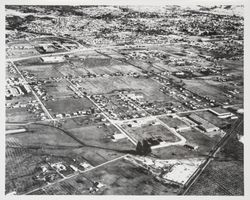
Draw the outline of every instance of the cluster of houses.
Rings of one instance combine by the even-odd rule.
[[[5,95],[6,99],[12,99],[12,97],[15,97],[30,93],[31,91],[30,87],[27,82],[22,79],[22,78],[11,77],[6,80],[6,82]]]

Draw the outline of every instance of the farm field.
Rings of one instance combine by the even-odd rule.
[[[244,195],[244,191],[242,186],[243,182],[242,176],[243,174],[243,170],[242,165],[235,161],[235,162],[212,161],[212,162],[209,167],[205,170],[201,176],[195,184],[190,190],[188,194],[189,195],[238,195]]]
[[[103,5],[69,5],[5,5],[5,66],[5,131],[3,135],[5,139],[5,195],[89,195],[93,196],[108,195],[135,195],[178,196],[182,195],[237,196],[245,196],[244,147],[246,140],[244,130],[244,64],[244,22],[245,4],[221,5]]]
[[[244,176],[243,153],[244,149],[243,144],[239,142],[236,136],[230,138],[228,142],[222,149],[215,158],[204,171],[198,179],[196,183],[192,186],[187,194],[190,195],[235,195],[240,196],[244,195]]]
[[[110,195],[114,194],[119,195],[123,195],[127,194],[134,195],[138,195],[145,194],[150,195],[161,194],[177,194],[180,188],[168,185],[164,185],[154,179],[152,175],[148,174],[148,172],[126,160],[122,158],[118,160],[107,164],[77,176],[56,184],[50,186],[45,188],[45,192],[49,194],[83,194],[87,195],[91,194],[98,195]],[[99,191],[92,193],[89,192],[89,188],[93,186],[93,182],[98,182],[104,185]]]

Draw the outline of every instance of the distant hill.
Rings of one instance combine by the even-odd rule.
[[[233,15],[235,15],[243,17],[244,13],[244,6],[242,5],[220,5],[208,6],[194,5],[189,6],[191,5],[187,6],[188,9],[199,11],[208,12],[216,14]]]

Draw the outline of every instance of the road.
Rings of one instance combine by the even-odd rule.
[[[233,125],[231,131],[224,136],[217,144],[212,150],[209,154],[207,158],[204,162],[197,170],[188,181],[182,194],[180,195],[186,195],[192,186],[193,185],[194,185],[200,176],[207,167],[212,160],[213,160],[216,155],[227,142],[236,132],[234,131],[240,126],[243,121],[242,119],[238,119]]]
[[[129,135],[125,130],[121,129],[118,125],[114,123],[114,121],[107,116],[104,112],[102,108],[97,104],[88,96],[86,97],[98,108],[103,112],[101,114],[113,125],[122,133],[133,143],[131,144],[137,145],[136,141],[132,138]],[[75,86],[71,81],[67,79],[67,80],[71,85],[73,87],[83,96],[85,96],[79,89],[75,87]]]
[[[81,52],[88,51],[98,51],[98,53],[103,54],[105,54],[99,51],[97,50],[102,50],[107,49],[115,51],[113,52],[118,52],[113,49],[127,49],[123,47],[125,46],[115,46],[97,47],[92,47],[88,48],[84,47],[81,44],[81,48],[80,48],[73,50],[65,52],[52,53],[48,54],[42,54],[30,56],[21,57],[17,58],[7,58],[6,61],[8,62],[15,61],[19,61],[33,58],[37,58],[51,56],[55,56],[64,55]],[[163,44],[144,44],[140,46],[146,47],[153,46],[160,46]],[[139,46],[137,45],[130,45],[130,47],[131,49],[136,48]],[[50,36],[53,37],[58,37],[56,36]],[[75,42],[77,41],[71,40]],[[106,55],[109,56],[106,54],[104,55]]]
[[[148,112],[144,109],[134,104],[133,105],[138,109],[136,110],[140,110],[144,112],[150,117],[151,117],[153,121],[154,120],[158,121],[160,124],[166,128],[177,137],[180,139],[179,141],[171,143],[167,143],[163,145],[160,145],[154,146],[154,149],[160,148],[173,145],[184,145],[186,141],[186,139],[181,135],[179,133],[172,129],[165,123],[161,120],[155,116],[154,116]],[[128,99],[129,100],[125,95],[121,94],[123,97]]]
[[[21,195],[27,195],[39,190],[42,189],[42,190],[46,188],[54,185],[61,182],[71,178],[73,178],[79,175],[95,169],[108,164],[124,158],[129,155],[127,154],[125,155],[124,155],[114,159],[101,164],[86,170],[72,175],[71,176],[63,177],[63,178],[56,181],[52,183],[50,183],[46,185],[35,189]]]
[[[50,114],[49,112],[44,105],[40,99],[29,84],[28,83],[24,76],[22,74],[14,63],[13,61],[11,62],[14,67],[18,73],[19,73],[22,78],[27,84],[31,90],[36,99],[40,104],[43,110],[51,120],[55,120]]]

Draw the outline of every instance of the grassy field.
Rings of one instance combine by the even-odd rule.
[[[25,122],[36,121],[38,119],[35,114],[29,113],[26,108],[13,108],[11,109],[6,109],[6,122]]]
[[[145,99],[149,101],[153,101],[155,100],[162,101],[166,100],[167,101],[169,100],[169,96],[165,95],[161,92],[159,90],[161,86],[159,84],[152,80],[143,78],[121,77],[109,77],[105,78],[103,77],[99,77],[101,78],[89,79],[84,79],[82,83],[80,83],[83,89],[83,91],[85,91],[90,94],[103,94],[111,92],[115,90],[123,90],[121,89],[130,90],[135,90],[139,92],[141,92],[145,94]]]
[[[196,158],[204,155],[200,155],[198,151],[191,151],[187,148],[183,146],[176,145],[174,146],[170,146],[162,148],[152,150],[152,153],[159,159],[177,159],[192,158]]]
[[[45,189],[46,193],[50,194],[83,194],[87,195],[90,194],[89,189],[91,187],[93,187],[93,182],[97,181],[105,185],[101,189],[93,194],[100,195],[142,195],[172,195],[178,193],[178,188],[175,188],[169,185],[164,185],[157,181],[149,174],[141,168],[123,159],[119,160],[97,168],[88,172],[79,175],[73,178],[69,179],[57,184],[52,185]]]
[[[42,65],[38,65],[20,66],[18,67],[20,70],[27,71],[30,73],[35,75],[35,76],[38,80],[43,79],[47,79],[51,77],[58,78],[62,77],[63,75],[57,70],[58,66],[56,65],[49,64],[46,64]]]
[[[95,125],[87,126],[88,127],[76,128],[68,130],[73,134],[71,135],[73,135],[84,143],[88,146],[91,146],[103,149],[118,151],[124,151],[133,150],[135,147],[126,139],[122,139],[116,142],[113,142],[110,137],[115,133],[119,133],[119,130],[117,129],[112,125],[107,126],[98,124]]]
[[[48,101],[44,103],[47,109],[49,109],[50,113],[55,114],[64,113],[68,113],[72,114],[74,112],[86,110],[90,109],[91,107],[95,107],[93,103],[86,98],[85,97],[83,98],[78,99],[68,98],[63,98],[57,99],[54,101]]]
[[[203,173],[193,187],[192,186],[188,194],[189,195],[244,195],[243,178],[243,166],[237,162],[235,161],[226,162],[220,161],[213,161],[209,166]]]
[[[219,102],[220,103],[224,102],[228,99],[227,98],[224,94],[224,91],[217,88],[213,86],[208,84],[201,80],[183,80],[186,85],[185,84],[185,88],[198,95],[203,96],[209,96],[210,98],[215,100]],[[219,94],[221,95],[218,95]]]
[[[169,116],[166,116],[158,118],[169,126],[169,127],[174,128],[180,126],[187,126],[187,124],[183,122],[183,121],[178,118],[174,118]]]
[[[69,88],[70,84],[65,80],[63,80],[59,82],[54,82],[43,84],[42,87],[43,88],[46,90],[48,96],[53,96],[53,98],[58,99],[63,99],[71,97],[72,97],[76,94]]]
[[[90,115],[86,116],[82,116],[71,118],[65,118],[63,123],[62,124],[62,128],[67,130],[75,128],[81,128],[86,126],[95,125],[100,122],[101,119],[105,119],[106,118],[101,115],[93,116],[94,115]]]
[[[6,193],[16,190],[18,194],[24,193],[46,184],[46,181],[37,181],[32,178],[39,172],[37,167],[38,167],[46,161],[50,160],[51,163],[59,161],[66,162],[70,159],[81,157],[81,159],[87,162],[93,166],[99,165],[110,160],[134,151],[134,147],[130,142],[125,139],[116,142],[112,142],[108,135],[116,131],[115,127],[98,128],[94,126],[69,130],[63,130],[49,126],[44,123],[43,125],[31,124],[23,127],[27,129],[27,132],[6,135]],[[56,179],[61,178],[61,176],[56,173]]]

